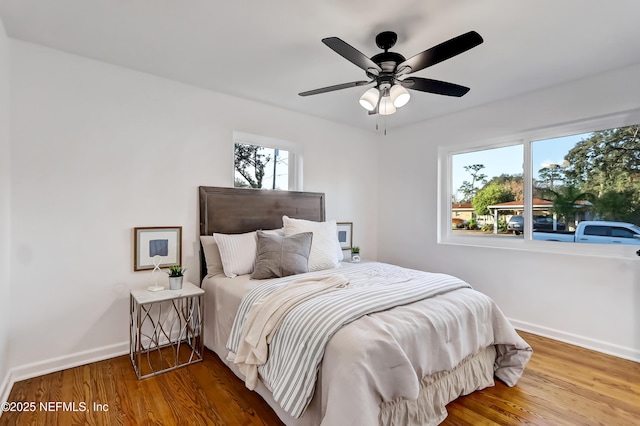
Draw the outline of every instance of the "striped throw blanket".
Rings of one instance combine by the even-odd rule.
[[[244,322],[241,338],[233,361],[245,377],[245,384],[250,390],[254,390],[258,381],[258,367],[265,364],[268,358],[268,345],[279,325],[290,311],[305,301],[323,294],[343,288],[349,283],[340,273],[325,278],[309,278],[297,280],[279,288],[251,306]]]
[[[327,342],[340,328],[364,315],[411,303],[461,288],[471,288],[468,284],[450,275],[423,272],[380,263],[365,263],[339,269],[340,274],[349,281],[349,285],[336,291],[322,293],[310,299],[305,299],[287,312],[271,335],[267,361],[257,369],[263,380],[272,392],[274,398],[286,412],[297,418],[304,412],[313,395],[319,365],[322,359]],[[273,292],[303,277],[306,281],[311,278],[324,279],[335,273],[334,269],[266,281],[244,296],[235,319],[227,344],[230,354],[230,359],[234,359],[240,345],[246,320],[253,305],[260,302]]]

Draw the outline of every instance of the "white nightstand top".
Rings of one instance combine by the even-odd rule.
[[[153,292],[146,289],[137,289],[131,290],[131,296],[136,300],[138,304],[143,304],[152,303],[175,299],[185,297],[191,297],[204,294],[204,290],[197,286],[189,282],[184,282],[182,288],[178,290],[171,290],[167,289],[159,291]]]

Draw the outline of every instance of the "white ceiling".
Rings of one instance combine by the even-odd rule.
[[[340,83],[366,79],[364,72],[321,43],[323,37],[337,36],[369,56],[380,52],[374,41],[376,33],[387,29],[398,33],[398,42],[392,50],[409,57],[460,34],[474,29],[483,36],[485,42],[474,49],[412,75],[443,80],[471,87],[471,91],[460,99],[413,91],[410,103],[386,120],[386,126],[391,129],[501,99],[640,62],[640,0],[546,0],[526,1],[504,0],[314,0],[53,0],[0,0],[0,15],[10,37],[35,43],[209,89],[298,111],[369,130],[383,119],[379,116],[368,116],[357,102],[365,86],[302,98],[299,92]]]

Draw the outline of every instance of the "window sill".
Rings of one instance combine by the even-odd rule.
[[[440,238],[437,244],[474,247],[486,249],[490,248],[549,253],[564,255],[585,256],[603,258],[632,259],[638,258],[636,251],[640,250],[640,245],[634,245],[616,246],[601,244],[589,244],[565,242],[557,242],[526,240],[523,238],[512,238],[492,235],[468,237],[454,236],[449,235]]]

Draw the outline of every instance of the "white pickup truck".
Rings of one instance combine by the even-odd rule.
[[[567,231],[533,231],[533,240],[536,240],[586,243],[607,244],[640,245],[640,227],[631,223],[604,221],[582,221],[577,226],[575,232]]]

